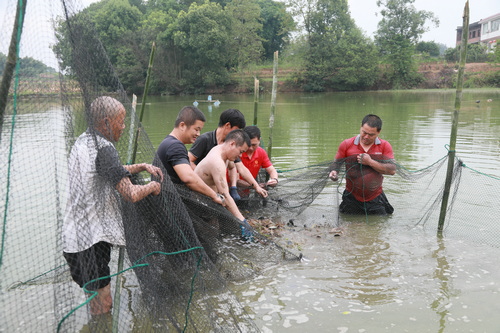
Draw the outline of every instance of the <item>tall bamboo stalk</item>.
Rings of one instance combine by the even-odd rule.
[[[1,83],[0,84],[0,135],[2,131],[3,122],[7,101],[14,70],[16,68],[19,51],[20,43],[27,4],[27,0],[19,0],[16,11],[16,15],[10,43],[9,50],[4,69]]]
[[[140,127],[142,123],[144,108],[146,103],[146,99],[149,87],[150,77],[156,46],[155,47],[155,42],[153,42],[151,51],[147,73],[146,81],[142,98],[142,102],[140,114],[136,132],[134,139],[132,158],[128,162],[128,164],[134,164],[136,159],[136,155],[138,147],[138,141],[140,133]],[[117,277],[116,281],[115,296],[113,302],[113,307],[115,310],[113,313],[112,333],[118,333],[119,313],[120,313],[119,309],[121,292],[121,274],[118,274]],[[124,252],[124,247],[120,247],[119,251],[118,266],[118,272],[119,273],[123,270]],[[132,111],[131,117],[135,117],[135,104]],[[135,122],[131,121],[131,125]]]
[[[129,163],[129,164],[133,164],[135,163],[138,141],[138,140],[140,133],[140,125],[142,122],[144,111],[144,110],[146,103],[146,99],[149,87],[150,79],[150,75],[153,64],[153,61],[156,48],[155,42],[153,42],[151,51],[150,56],[145,85],[144,90],[139,118],[139,125],[137,128],[135,137],[134,142],[134,147],[132,159]]]
[[[253,125],[257,125],[258,115],[258,109],[259,91],[259,81],[258,79],[254,77],[254,118]]]
[[[461,106],[462,93],[464,73],[467,51],[469,28],[469,4],[467,0],[465,6],[463,16],[463,25],[462,38],[460,52],[460,56],[455,103],[455,110],[454,110],[450,140],[448,155],[448,165],[446,178],[438,225],[438,235],[442,235],[449,197],[451,185],[453,178],[453,173],[455,158],[455,151],[458,127],[458,119]]]
[[[272,152],[272,146],[273,132],[274,122],[276,103],[277,88],[278,82],[277,76],[278,72],[278,51],[274,52],[273,75],[272,93],[271,100],[271,110],[269,122],[269,126],[270,130],[269,135],[269,141],[267,151],[269,158],[271,158]]]

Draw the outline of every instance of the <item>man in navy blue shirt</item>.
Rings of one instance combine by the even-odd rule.
[[[194,173],[189,161],[188,154],[185,144],[190,144],[195,142],[201,131],[205,123],[206,119],[203,113],[197,108],[193,106],[185,106],[180,111],[175,122],[174,128],[170,134],[162,141],[157,150],[157,156],[165,168],[173,183],[180,184],[184,184],[192,190],[208,196],[215,202],[224,205],[224,198],[207,185],[198,175]]]

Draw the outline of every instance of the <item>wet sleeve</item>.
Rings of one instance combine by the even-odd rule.
[[[125,177],[131,177],[130,172],[125,169],[121,163],[119,158],[118,153],[114,147],[110,146],[107,146],[100,149],[97,154],[96,161],[96,170],[98,175],[109,182],[114,187]]]

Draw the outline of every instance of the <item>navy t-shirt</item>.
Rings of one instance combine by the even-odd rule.
[[[194,163],[197,165],[206,157],[212,148],[218,145],[216,135],[216,130],[211,132],[207,132],[199,136],[191,147],[190,152],[197,158]],[[234,162],[236,163],[241,162],[241,159],[238,157]]]
[[[160,144],[157,150],[157,154],[162,163],[171,179],[173,183],[181,184],[183,183],[175,171],[173,166],[180,164],[186,164],[190,165],[188,154],[187,150],[184,144],[176,138],[170,135],[168,135]]]

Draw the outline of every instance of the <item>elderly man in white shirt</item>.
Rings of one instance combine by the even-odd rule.
[[[114,145],[123,133],[126,113],[124,106],[116,99],[102,95],[92,102],[88,118],[89,128],[79,136],[71,150],[68,164],[69,170],[69,196],[62,230],[63,254],[70,267],[72,278],[79,285],[90,291],[97,291],[97,296],[90,300],[90,314],[95,315],[103,314],[110,311],[112,305],[109,264],[112,245],[125,246],[125,241],[120,198],[134,203],[150,195],[160,195],[161,183],[153,181],[145,185],[134,185],[130,178],[132,174],[146,171],[163,181],[161,169],[149,164],[122,165],[117,151]]]

